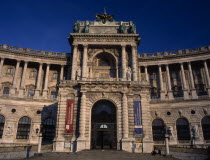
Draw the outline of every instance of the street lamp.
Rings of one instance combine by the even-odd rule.
[[[165,127],[165,143],[166,151],[166,155],[169,155],[169,141],[171,134],[172,136],[171,129],[171,128],[166,126]]]
[[[38,135],[39,136],[38,145],[38,153],[41,153],[41,149],[42,139],[42,132],[43,128],[41,124],[40,127],[40,132],[37,131],[39,130],[36,130]],[[38,134],[38,133],[39,133],[40,134]]]

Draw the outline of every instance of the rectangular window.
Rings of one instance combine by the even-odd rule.
[[[7,71],[8,74],[12,74],[13,72],[13,68],[8,68]]]
[[[51,92],[51,94],[50,98],[52,99],[56,99],[57,97],[57,92]]]
[[[30,97],[34,96],[34,90],[28,90],[28,97]]]
[[[9,95],[10,88],[8,87],[4,87],[3,92],[4,95]]]
[[[57,79],[58,77],[58,73],[54,73],[53,75],[53,79]]]

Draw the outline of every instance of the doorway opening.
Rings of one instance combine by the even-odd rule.
[[[91,128],[91,149],[117,149],[117,142],[116,123],[116,108],[114,104],[110,101],[106,100],[99,100],[99,101],[95,103],[92,109]]]

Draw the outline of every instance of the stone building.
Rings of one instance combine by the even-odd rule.
[[[166,52],[137,54],[137,49],[140,42],[140,38],[136,31],[135,25],[131,22],[108,20],[102,18],[94,21],[79,21],[74,24],[74,32],[70,34],[69,41],[72,48],[72,53],[62,53],[22,48],[5,45],[0,45],[0,146],[7,146],[37,144],[41,131],[43,138],[43,143],[53,143],[54,151],[59,152],[80,151],[86,149],[113,149],[148,153],[152,151],[155,145],[164,145],[164,136],[165,126],[169,127],[172,133],[169,144],[179,146],[187,146],[192,144],[196,146],[204,147],[210,145],[210,46]]]

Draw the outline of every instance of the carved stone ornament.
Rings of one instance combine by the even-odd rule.
[[[9,136],[13,135],[13,125],[12,124],[8,124],[6,130],[5,136]]]

